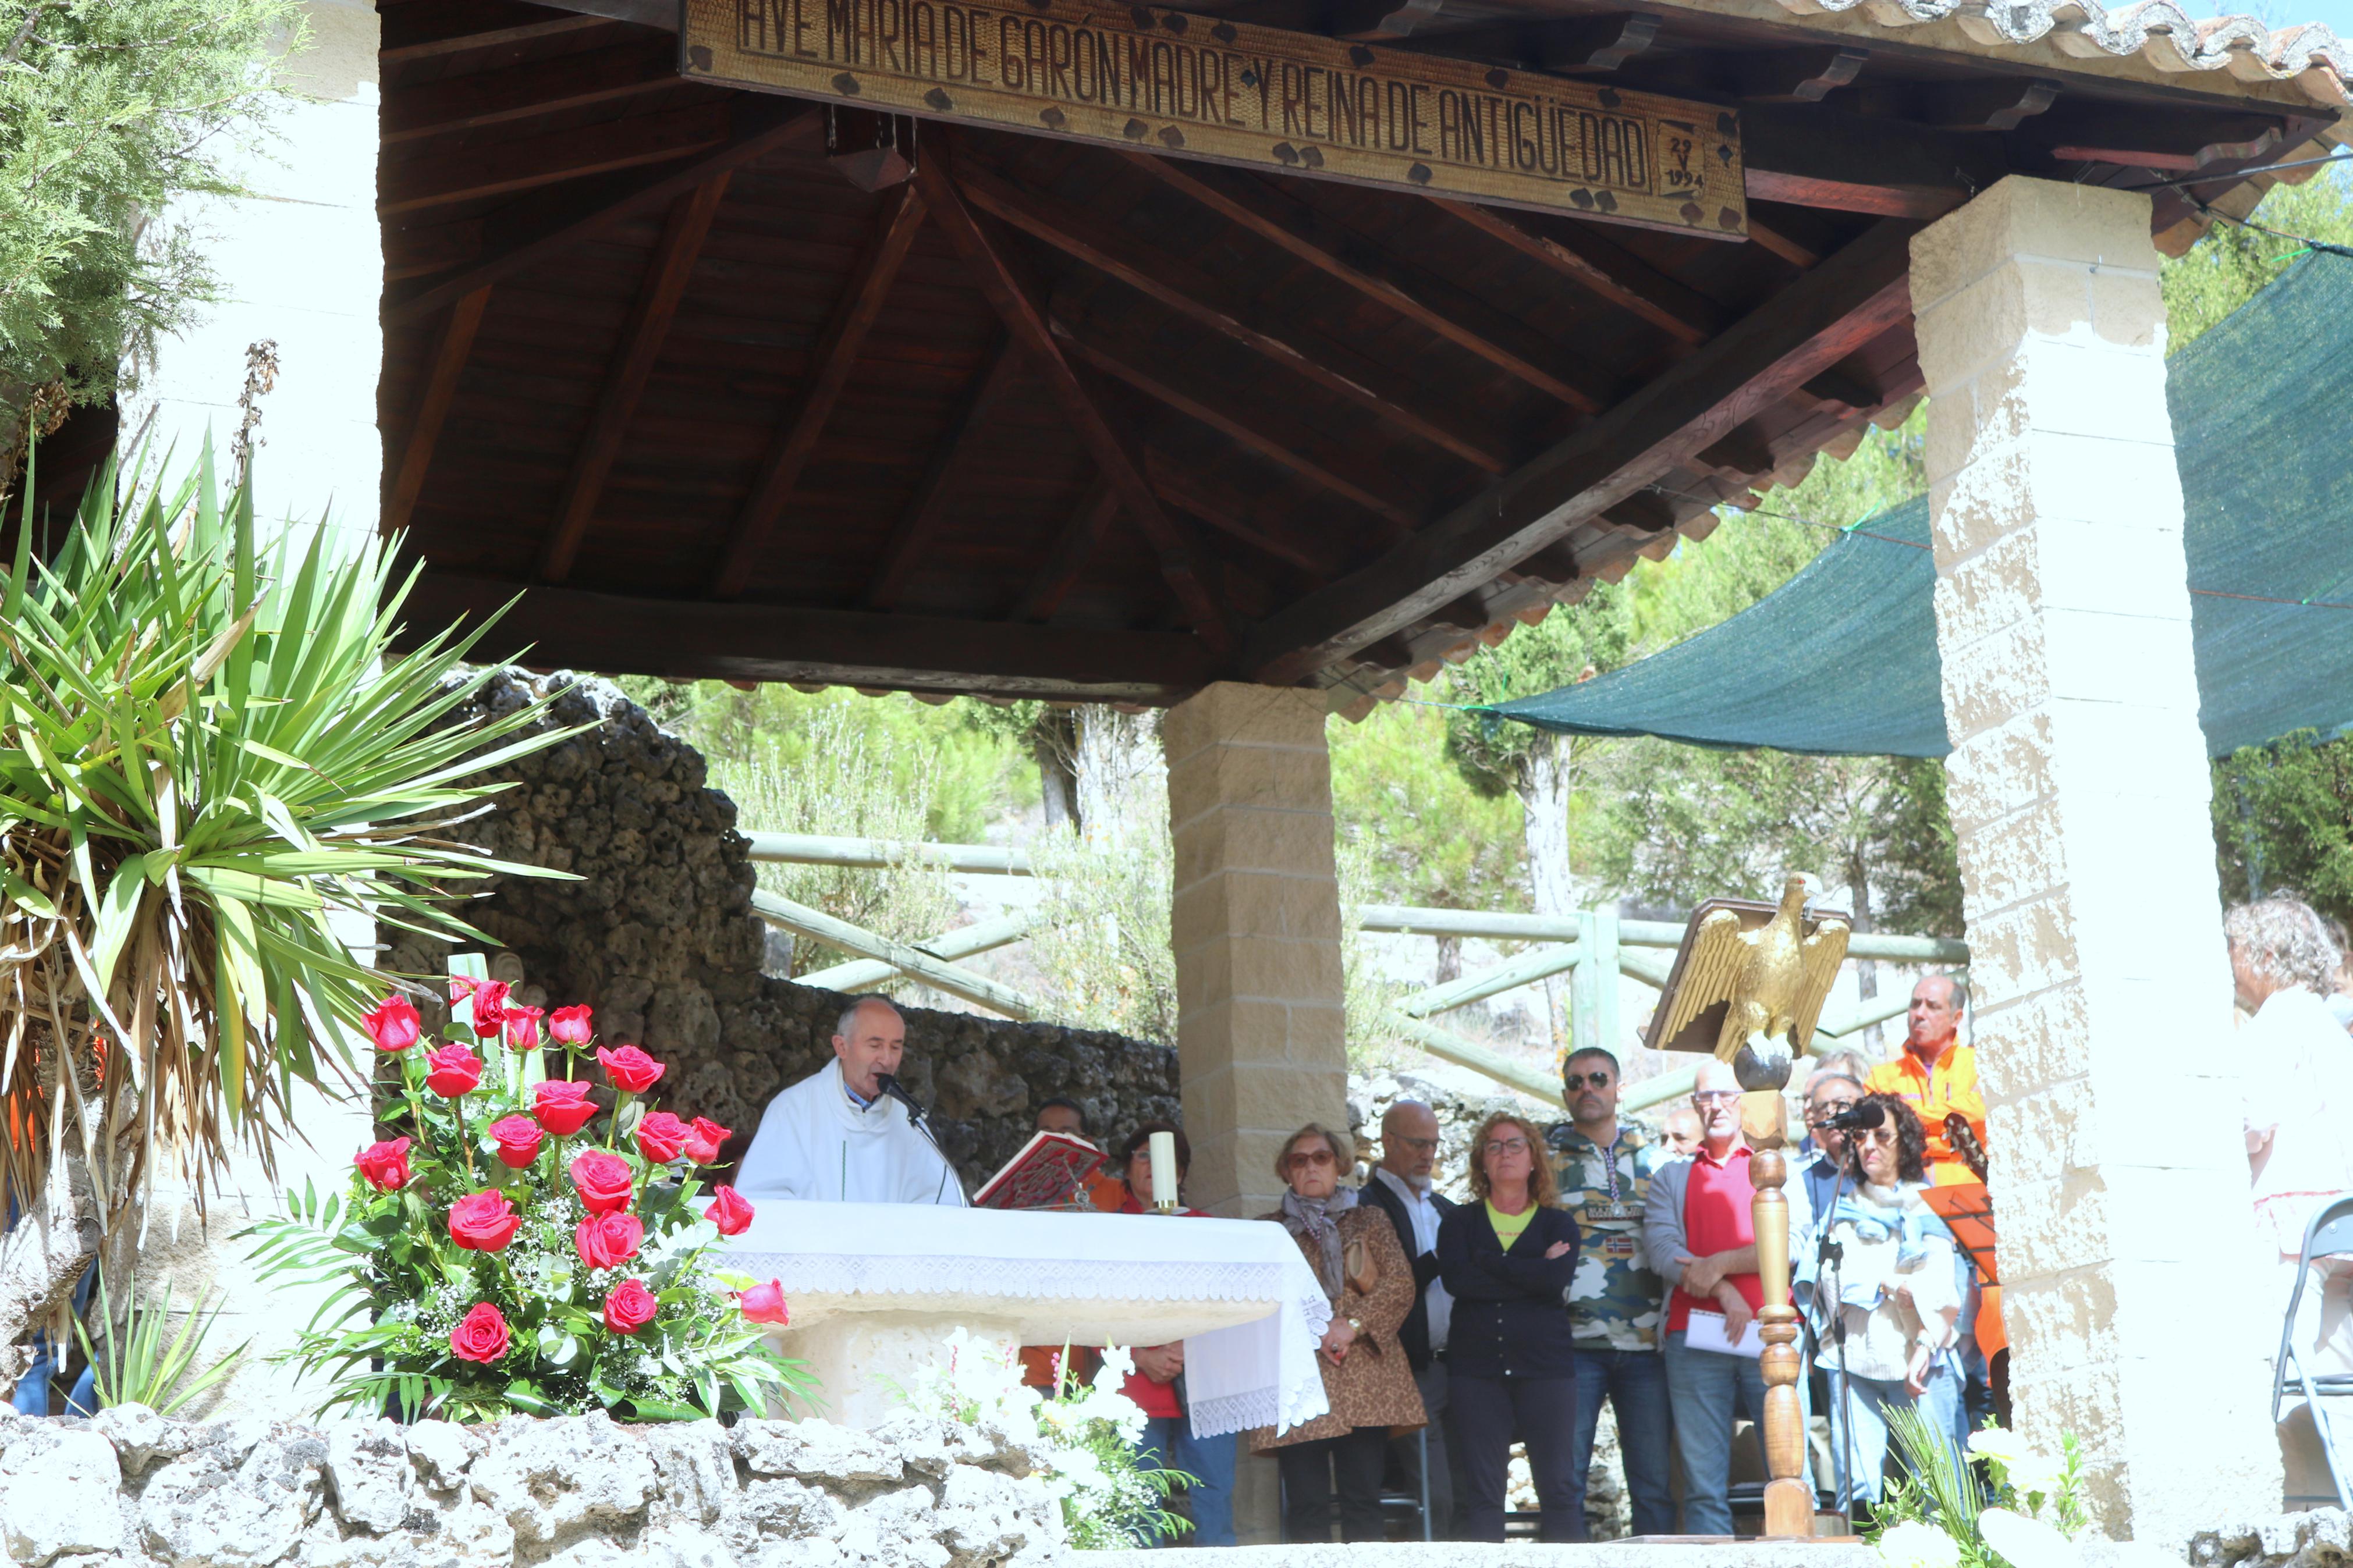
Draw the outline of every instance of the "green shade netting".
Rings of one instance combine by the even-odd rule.
[[[2307,728],[2330,735],[2353,727],[2353,609],[2330,607],[2353,598],[2353,260],[2312,254],[2168,363],[2168,398],[2186,507],[2185,534],[2201,727],[2214,756]],[[1742,613],[1662,652],[1579,684],[1496,706],[1496,714],[1556,731],[1605,736],[1654,735],[1697,745],[1838,754],[1940,757],[1947,752],[1933,605],[1934,571],[1926,498],[1915,498],[1843,533],[1786,585]]]

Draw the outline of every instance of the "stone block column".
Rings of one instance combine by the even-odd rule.
[[[1931,400],[1927,437],[1952,821],[1957,830],[1976,997],[1974,1041],[1991,1111],[1991,1191],[1999,1219],[2017,1426],[2043,1447],[2073,1431],[2085,1443],[2098,1521],[2107,1532],[2178,1549],[2195,1527],[2279,1506],[2281,1476],[2267,1406],[2267,1351],[2281,1311],[2253,1268],[2248,1180],[2230,1046],[2232,999],[2221,933],[2182,539],[2183,506],[2165,395],[2165,324],[2146,196],[2010,177],[1914,239],[1912,284],[1919,353]]]
[[[1169,711],[1163,726],[1174,849],[1172,929],[1179,1002],[1179,1069],[1185,1121],[1193,1155],[1187,1190],[1193,1204],[1223,1215],[1248,1217],[1269,1211],[1281,1196],[1272,1162],[1283,1138],[1310,1120],[1345,1130],[1347,1118],[1340,935],[1324,701],[1313,691],[1219,682]]]

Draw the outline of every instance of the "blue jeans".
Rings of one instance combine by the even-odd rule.
[[[1232,1496],[1236,1467],[1236,1434],[1199,1439],[1192,1435],[1189,1416],[1150,1417],[1138,1446],[1139,1464],[1145,1468],[1174,1468],[1197,1479],[1187,1494],[1195,1529],[1165,1543],[1187,1547],[1235,1546]]]
[[[1570,1450],[1572,1513],[1581,1520],[1599,1415],[1606,1395],[1615,1413],[1626,1484],[1632,1506],[1632,1531],[1637,1535],[1663,1535],[1674,1533],[1674,1510],[1669,1478],[1672,1430],[1666,1371],[1659,1351],[1576,1350],[1577,1409]]]
[[[1829,1372],[1832,1462],[1843,1469],[1852,1452],[1852,1482],[1841,1479],[1837,1503],[1845,1510],[1855,1498],[1874,1506],[1881,1500],[1884,1464],[1891,1444],[1888,1422],[1890,1411],[1914,1407],[1915,1402],[1901,1380],[1879,1380],[1855,1376],[1847,1379],[1847,1397],[1841,1398],[1841,1375],[1833,1369]],[[1947,1356],[1940,1355],[1915,1405],[1943,1447],[1952,1453],[1952,1435],[1961,1405],[1960,1381]],[[1850,1451],[1847,1431],[1850,1417],[1853,1426]]]
[[[1765,1394],[1759,1361],[1741,1355],[1687,1349],[1683,1331],[1668,1332],[1662,1353],[1685,1486],[1683,1531],[1689,1534],[1729,1536],[1734,1532],[1728,1498],[1733,1427],[1736,1415],[1744,1412],[1761,1424]],[[1806,1394],[1804,1378],[1797,1384],[1802,1411]],[[1802,1459],[1799,1479],[1807,1479]]]

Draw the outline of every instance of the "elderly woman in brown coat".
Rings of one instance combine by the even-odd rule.
[[[1279,1211],[1262,1216],[1289,1229],[1334,1305],[1320,1351],[1320,1367],[1329,1405],[1328,1414],[1277,1436],[1271,1427],[1252,1432],[1253,1451],[1276,1455],[1286,1495],[1282,1538],[1287,1542],[1329,1542],[1335,1475],[1343,1537],[1347,1542],[1379,1541],[1383,1534],[1379,1500],[1387,1441],[1393,1432],[1417,1429],[1428,1419],[1398,1333],[1417,1296],[1412,1268],[1387,1215],[1376,1206],[1358,1206],[1355,1189],[1341,1185],[1341,1176],[1354,1167],[1353,1150],[1345,1137],[1311,1122],[1289,1138],[1277,1156],[1277,1172],[1288,1189]]]

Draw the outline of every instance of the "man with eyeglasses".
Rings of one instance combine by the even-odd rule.
[[[1560,1200],[1578,1222],[1581,1258],[1567,1300],[1575,1350],[1577,1409],[1569,1458],[1569,1484],[1580,1521],[1593,1443],[1604,1396],[1614,1409],[1635,1534],[1670,1534],[1675,1527],[1669,1474],[1670,1433],[1667,1387],[1659,1349],[1664,1285],[1641,1255],[1644,1206],[1661,1154],[1640,1128],[1618,1119],[1621,1068],[1614,1054],[1591,1047],[1572,1053],[1564,1068],[1564,1100],[1571,1117],[1546,1132]]]
[[[1850,1136],[1831,1123],[1833,1119],[1852,1110],[1866,1092],[1857,1079],[1826,1068],[1814,1073],[1807,1083],[1804,1119],[1814,1151],[1799,1166],[1799,1176],[1805,1185],[1810,1208],[1817,1214],[1827,1213],[1835,1197]]]
[[[1419,1297],[1398,1333],[1428,1415],[1429,1493],[1431,1534],[1438,1540],[1457,1539],[1453,1473],[1460,1461],[1447,1440],[1448,1377],[1445,1355],[1452,1301],[1440,1279],[1435,1249],[1440,1221],[1458,1205],[1433,1191],[1433,1168],[1440,1146],[1440,1124],[1430,1106],[1413,1100],[1398,1100],[1389,1107],[1381,1121],[1381,1157],[1358,1198],[1386,1211],[1413,1267]],[[1401,1461],[1410,1492],[1419,1494],[1421,1444],[1416,1436],[1393,1438],[1391,1447]]]
[[[1729,1470],[1735,1420],[1742,1408],[1761,1424],[1765,1389],[1756,1343],[1746,1337],[1764,1300],[1752,1217],[1751,1152],[1741,1131],[1741,1093],[1731,1065],[1710,1057],[1700,1063],[1692,1101],[1703,1122],[1703,1143],[1695,1154],[1663,1164],[1652,1178],[1644,1212],[1643,1251],[1651,1268],[1673,1287],[1668,1300],[1662,1353],[1684,1481],[1683,1530],[1690,1535],[1730,1536]],[[1812,1221],[1804,1183],[1785,1186],[1792,1237],[1804,1236]],[[1692,1342],[1694,1327],[1715,1328],[1729,1349],[1709,1349]],[[1807,1258],[1792,1258],[1804,1275]],[[1809,1403],[1800,1382],[1801,1409]]]

